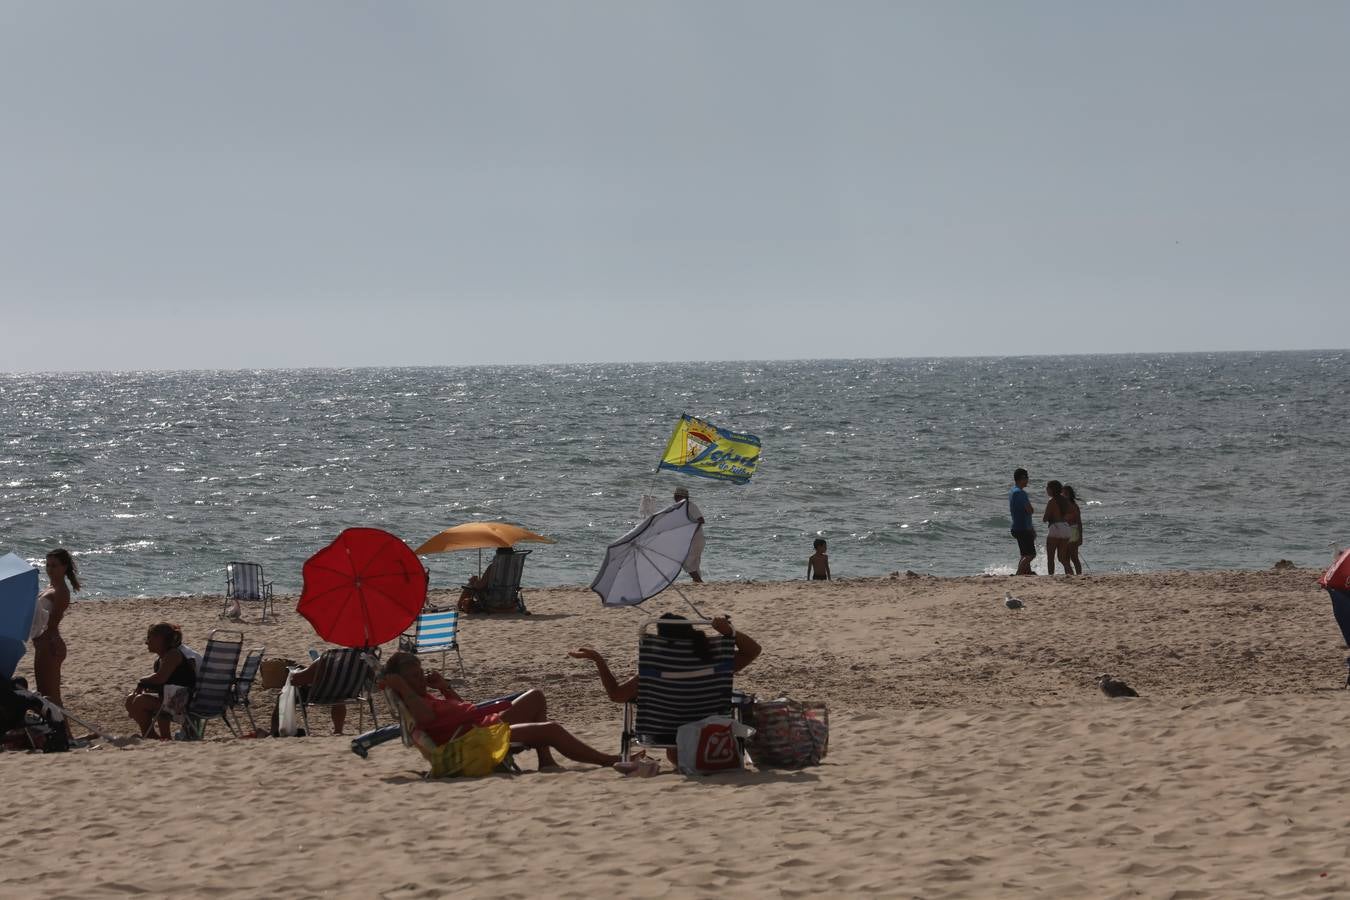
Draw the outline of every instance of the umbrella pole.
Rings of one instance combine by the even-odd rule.
[[[686,604],[696,613],[699,618],[703,619],[707,618],[688,598],[678,586],[672,583],[671,586]]]

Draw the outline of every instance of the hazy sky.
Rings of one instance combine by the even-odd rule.
[[[1350,116],[1350,2],[1131,2],[551,2],[0,2],[0,370],[424,364],[1344,347],[1350,344]]]

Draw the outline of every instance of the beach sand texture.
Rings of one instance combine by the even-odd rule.
[[[0,896],[91,897],[154,895],[433,897],[455,894],[498,897],[839,896],[1290,897],[1344,893],[1350,886],[1345,789],[1350,783],[1350,707],[1342,690],[1344,649],[1314,571],[1258,573],[1178,573],[1050,579],[904,577],[860,581],[714,584],[686,589],[705,612],[727,612],[766,649],[737,683],[759,694],[825,699],[831,706],[831,750],[822,767],[699,778],[624,779],[612,771],[569,764],[563,773],[427,782],[421,757],[394,742],[358,760],[318,714],[312,739],[233,740],[216,723],[199,744],[144,742],[60,755],[0,754],[8,817],[0,841]],[[602,749],[617,746],[622,710],[604,698],[591,666],[564,654],[584,642],[607,654],[620,677],[632,672],[639,612],[605,609],[584,589],[527,591],[533,617],[471,618],[462,630],[469,696],[484,697],[533,685],[547,692],[553,716]],[[166,599],[76,604],[68,618],[67,700],[77,714],[119,734],[129,732],[121,697],[152,664],[142,645],[145,627],[162,619],[178,623],[198,649],[218,620],[219,601]],[[243,624],[248,646],[267,644],[269,654],[302,658],[314,635],[285,599],[279,625]],[[1137,700],[1106,700],[1092,681],[1103,670],[1124,678],[1143,695]],[[677,598],[667,594],[647,605],[652,612],[679,608]],[[1009,588],[1028,604],[1017,613],[1001,606]],[[275,693],[260,692],[255,704],[265,718]]]

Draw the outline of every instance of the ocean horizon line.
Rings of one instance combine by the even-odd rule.
[[[1256,349],[1111,351],[1068,353],[1031,353],[1012,355],[984,354],[959,354],[871,357],[783,357],[695,359],[672,359],[513,362],[380,364],[368,363],[349,365],[299,365],[181,368],[78,369],[14,370],[0,368],[0,377],[26,377],[46,375],[108,375],[131,376],[145,374],[228,374],[250,372],[338,373],[372,371],[509,370],[559,369],[607,366],[634,366],[657,365],[698,366],[736,364],[772,365],[837,363],[842,364],[939,361],[951,360],[970,361],[1062,360],[1196,357],[1300,355],[1350,352],[1350,347],[1313,347]]]

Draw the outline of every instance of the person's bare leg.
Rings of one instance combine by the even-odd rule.
[[[159,705],[159,700],[152,695],[140,694],[133,694],[127,698],[126,705],[127,712],[138,727],[138,733],[143,737],[150,737],[152,730],[154,714]]]
[[[1058,555],[1065,576],[1071,576],[1074,574],[1070,563],[1070,553],[1068,543],[1060,543]]]
[[[557,751],[567,758],[577,762],[602,766],[611,766],[622,758],[617,755],[602,753],[581,741],[556,722],[530,723],[511,726],[511,739],[537,750],[541,747],[550,748]]]
[[[330,712],[335,735],[341,735],[345,724],[346,714],[346,704],[336,704],[330,708]]]
[[[61,679],[62,658],[47,651],[39,655],[35,653],[34,666],[34,673],[37,693],[45,697],[56,705],[64,707],[62,700],[60,687]]]
[[[1082,575],[1082,566],[1077,544],[1071,544],[1069,548],[1069,554],[1070,562],[1073,564],[1074,574],[1078,575]]]
[[[696,583],[703,583],[700,571],[694,570],[689,573],[691,580]]]
[[[511,706],[499,715],[502,720],[513,726],[523,724],[548,722],[547,703],[544,693],[536,688],[523,693],[513,701]],[[535,747],[538,758],[539,769],[558,767],[547,746]]]
[[[1047,572],[1052,577],[1055,573],[1055,563],[1058,553],[1058,540],[1047,539],[1046,544]]]

